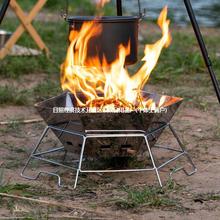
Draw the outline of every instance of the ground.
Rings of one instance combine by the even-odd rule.
[[[128,174],[86,175],[81,176],[78,188],[73,191],[73,183],[74,175],[68,171],[64,172],[63,176],[66,186],[62,188],[56,187],[56,179],[50,178],[41,178],[36,181],[27,181],[19,176],[24,163],[32,149],[32,145],[35,143],[43,129],[45,123],[23,125],[15,123],[9,126],[2,126],[0,139],[1,141],[1,185],[0,192],[6,193],[49,201],[55,201],[59,203],[59,206],[48,205],[48,208],[44,205],[23,200],[16,200],[5,197],[1,197],[1,205],[0,212],[2,217],[7,216],[24,216],[35,219],[40,216],[43,220],[46,215],[51,216],[66,216],[83,217],[85,218],[93,216],[107,217],[110,219],[115,219],[119,218],[126,219],[168,219],[172,217],[174,219],[217,219],[220,213],[219,171],[219,129],[220,112],[214,96],[210,109],[205,111],[197,108],[188,107],[186,103],[182,105],[172,122],[186,145],[199,171],[192,176],[188,177],[182,172],[174,174],[172,180],[168,179],[169,173],[169,169],[165,169],[161,173],[165,186],[162,190],[158,187],[151,187],[157,184],[154,173],[150,172],[138,174],[138,178],[136,173]],[[29,118],[31,119],[40,117],[32,107],[25,107],[12,106],[1,108],[1,121],[8,119],[14,118],[15,112],[17,117],[25,119]],[[152,90],[157,89],[153,85]],[[64,204],[69,206],[67,209]],[[177,165],[173,163],[174,168]]]
[[[65,57],[65,25],[61,22],[55,25],[51,22],[44,28],[44,19],[35,23],[52,53],[51,58],[47,59],[43,55],[36,58],[14,58],[8,57],[1,62],[0,77],[0,122],[11,121],[11,125],[0,125],[0,192],[7,195],[0,195],[0,219],[135,219],[163,219],[188,220],[219,219],[220,213],[220,193],[219,189],[220,155],[219,149],[220,139],[220,109],[207,72],[201,57],[192,31],[190,27],[180,28],[172,25],[173,42],[170,48],[166,49],[163,53],[157,67],[152,74],[151,78],[144,90],[183,97],[184,101],[173,119],[172,123],[185,145],[198,169],[197,173],[189,177],[182,172],[178,172],[169,177],[170,169],[187,163],[183,160],[174,163],[160,172],[165,186],[161,189],[157,183],[154,172],[114,174],[98,174],[80,175],[79,184],[76,190],[73,189],[74,172],[61,170],[64,184],[62,188],[57,187],[55,178],[43,177],[35,181],[29,181],[19,176],[21,170],[45,126],[44,122],[25,124],[15,122],[15,120],[33,119],[40,118],[33,106],[35,102],[61,93],[59,82],[59,65]],[[220,29],[202,29],[219,79]],[[151,42],[159,37],[159,31],[155,25],[142,23],[141,34],[140,57],[144,42]],[[173,144],[174,142],[166,131],[163,138]],[[4,26],[14,27],[13,21],[9,19]],[[56,167],[44,166],[46,170],[56,169]],[[9,198],[8,195],[14,195],[20,198]],[[32,46],[32,42],[27,41],[28,46]],[[24,198],[39,199],[31,201]]]

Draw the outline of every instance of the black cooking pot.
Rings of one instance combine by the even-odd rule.
[[[70,30],[80,30],[82,24],[86,21],[90,21],[94,20],[102,25],[102,33],[99,35],[94,37],[89,41],[88,46],[87,57],[95,56],[99,55],[100,61],[104,56],[109,64],[116,59],[118,47],[121,43],[122,45],[127,46],[130,40],[130,54],[126,58],[126,64],[133,64],[137,62],[138,46],[138,27],[139,17],[126,16],[106,17],[101,17],[97,18],[93,17],[75,17],[68,17],[68,21],[70,25]]]
[[[127,46],[130,40],[130,54],[126,58],[125,64],[128,65],[136,63],[138,58],[138,30],[139,22],[143,16],[141,12],[140,1],[138,1],[139,5],[139,16],[104,16],[100,17],[86,16],[68,16],[66,20],[69,22],[69,30],[80,30],[84,22],[94,20],[98,23],[102,25],[102,33],[99,35],[94,37],[89,41],[88,46],[87,57],[99,56],[101,61],[104,56],[109,64],[116,59],[118,48],[120,44]],[[122,15],[121,4],[118,4],[121,1],[117,1],[117,6],[118,15]]]

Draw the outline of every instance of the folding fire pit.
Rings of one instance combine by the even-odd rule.
[[[182,98],[147,93],[142,90],[157,63],[162,49],[169,46],[172,40],[169,29],[170,22],[167,18],[167,6],[162,10],[157,22],[161,30],[162,37],[153,44],[145,45],[143,64],[136,73],[130,74],[125,66],[137,62],[137,55],[138,23],[143,16],[139,2],[139,16],[121,16],[121,1],[117,0],[117,4],[119,17],[68,17],[69,29],[69,45],[66,58],[61,67],[61,86],[65,93],[34,105],[47,125],[22,171],[21,175],[26,178],[35,180],[43,173],[57,177],[59,186],[61,183],[61,178],[56,172],[40,171],[33,177],[25,174],[26,169],[33,160],[43,161],[54,165],[75,170],[76,174],[74,188],[77,184],[79,173],[124,172],[132,172],[155,171],[160,186],[162,186],[159,171],[167,165],[184,156],[192,167],[192,172],[187,172],[185,166],[174,170],[183,170],[188,176],[196,172],[196,168],[181,141],[169,122],[182,102]],[[147,161],[151,161],[151,166],[145,166],[141,168],[120,167],[115,169],[93,169],[89,166],[82,168],[86,161],[90,161],[90,164],[101,158],[118,158],[122,160],[126,158],[136,158],[140,155],[144,156]],[[158,144],[158,139],[167,127],[178,144],[178,148]],[[58,147],[56,145],[49,149],[39,151],[50,130],[63,146]],[[169,151],[176,152],[176,155],[159,163],[155,159],[153,148]],[[61,151],[65,151],[64,160],[60,161],[46,157]],[[71,154],[71,164],[77,165],[70,165],[65,162],[66,154]],[[150,158],[145,157],[147,151]],[[169,141],[168,137],[165,141]]]
[[[46,173],[58,177],[58,184],[61,184],[60,176],[56,173],[40,171],[35,177],[26,176],[24,173],[31,160],[34,159],[45,161],[52,164],[76,170],[75,186],[76,188],[79,173],[89,173],[94,172],[98,173],[105,172],[118,172],[151,171],[155,171],[160,185],[162,184],[159,173],[160,169],[182,156],[186,156],[193,168],[193,172],[189,173],[182,167],[186,174],[190,175],[196,172],[196,168],[176,133],[170,123],[171,119],[181,103],[181,98],[166,96],[164,107],[160,109],[160,112],[147,112],[135,111],[127,113],[93,113],[87,112],[81,113],[86,110],[76,108],[73,112],[69,111],[74,108],[76,101],[73,95],[69,91],[35,105],[39,113],[45,121],[47,125],[30,157],[20,175],[29,179],[37,179],[41,173]],[[130,169],[108,170],[82,170],[81,168],[84,157],[84,153],[87,152],[87,156],[94,158],[98,155],[102,157],[106,156],[105,151],[107,147],[109,157],[124,157],[136,155],[140,150],[149,152],[152,168]],[[44,155],[63,150],[74,152],[79,157],[78,166],[68,166],[62,163],[47,159],[43,157]],[[179,144],[180,149],[173,149],[168,147],[155,144],[165,128],[169,128]],[[51,129],[63,145],[62,147],[54,148],[43,152],[38,151],[41,143],[47,134]],[[155,164],[154,156],[151,149],[152,147],[165,149],[170,151],[174,151],[178,153],[175,157],[171,158],[159,165]],[[156,104],[160,100],[160,96],[156,94],[150,94],[143,91],[143,96],[146,100],[154,98]],[[108,146],[87,141],[94,139],[101,139],[110,139],[110,143]],[[111,144],[112,138],[118,138],[117,147]],[[55,113],[59,109],[63,109],[65,113]],[[140,145],[144,139],[145,145]],[[138,138],[138,140],[133,140],[134,138]],[[132,140],[127,140],[131,137]]]

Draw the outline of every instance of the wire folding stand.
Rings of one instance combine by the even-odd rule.
[[[193,174],[197,171],[196,167],[182,142],[174,129],[169,122],[162,125],[158,128],[148,133],[142,130],[85,130],[84,132],[80,132],[58,127],[52,125],[48,125],[44,130],[28,159],[23,169],[22,168],[21,176],[27,179],[32,180],[37,180],[41,174],[45,174],[49,175],[54,176],[58,179],[58,186],[61,186],[61,179],[60,175],[55,172],[42,171],[41,169],[36,176],[29,176],[25,174],[25,172],[29,165],[31,161],[35,159],[49,163],[55,165],[73,170],[75,170],[76,173],[74,185],[74,189],[76,188],[80,172],[81,173],[103,173],[130,172],[134,172],[155,171],[156,176],[160,186],[163,186],[160,175],[159,171],[167,165],[181,157],[185,156],[189,163],[192,167],[192,171],[188,172],[184,167],[180,167],[174,170],[169,174],[182,170],[187,176],[191,176]],[[82,165],[84,158],[84,154],[86,146],[86,140],[93,138],[122,138],[122,137],[126,138],[131,137],[143,137],[146,145],[146,150],[148,151],[152,165],[152,168],[119,169],[105,170],[83,170]],[[47,134],[50,129],[60,132],[60,136],[66,133],[70,135],[77,136],[82,138],[82,142],[80,155],[77,167],[73,165],[72,166],[66,165],[63,163],[53,160],[45,158],[42,156],[52,153],[63,151],[66,153],[64,147],[58,147],[54,148],[44,151],[39,152],[38,150],[43,140]],[[179,149],[175,149],[170,147],[156,144],[152,147],[150,145],[148,139],[154,137],[155,133],[168,127],[173,136],[176,140],[179,146]],[[155,156],[152,151],[152,148],[156,148],[170,151],[177,152],[177,155],[167,160],[158,166],[155,161]]]

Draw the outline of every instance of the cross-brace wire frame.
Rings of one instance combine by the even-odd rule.
[[[70,169],[76,171],[74,186],[76,188],[80,172],[81,173],[100,173],[133,172],[154,171],[160,186],[163,186],[159,172],[163,168],[172,162],[182,157],[186,157],[189,163],[192,167],[192,171],[188,172],[184,167],[180,167],[174,170],[172,173],[181,170],[183,170],[185,174],[189,176],[195,173],[197,170],[192,160],[180,139],[171,124],[167,123],[168,124],[163,125],[151,132],[147,133],[142,130],[85,130],[85,132],[74,131],[50,125],[46,127],[38,141],[33,151],[29,157],[21,173],[21,176],[30,180],[35,180],[39,178],[41,174],[45,174],[50,175],[57,177],[58,181],[58,186],[61,186],[61,179],[60,175],[55,172],[42,171],[41,169],[36,176],[29,176],[24,173],[32,160],[38,160],[46,162],[55,165]],[[82,164],[84,160],[84,154],[86,146],[86,140],[93,138],[113,138],[118,138],[125,137],[123,138],[133,137],[140,137],[144,138],[147,150],[149,154],[152,165],[153,166],[150,168],[120,169],[106,170],[82,170]],[[49,150],[39,152],[38,150],[43,140],[46,136],[49,130],[60,131],[58,138],[65,133],[75,136],[81,136],[82,140],[81,152],[79,157],[78,166],[73,166],[65,165],[64,163],[49,159],[45,158],[44,155],[54,153],[60,151],[65,151],[64,147],[53,148]],[[167,160],[158,166],[155,161],[155,156],[152,151],[152,148],[149,143],[148,139],[161,130],[166,128],[170,129],[171,133],[178,143],[179,149],[175,149],[171,147],[159,145],[154,145],[153,147],[160,149],[176,152],[178,153],[175,156]]]

